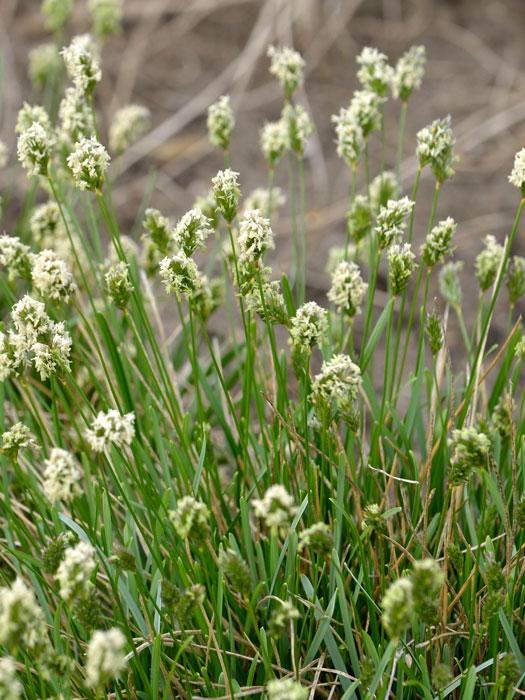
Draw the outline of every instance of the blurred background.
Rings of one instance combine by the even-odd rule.
[[[206,108],[222,94],[230,94],[237,122],[231,142],[231,167],[239,172],[244,194],[267,183],[267,169],[259,147],[259,131],[266,120],[278,119],[282,106],[282,91],[268,71],[267,47],[270,43],[291,45],[306,59],[306,82],[296,99],[307,107],[317,127],[304,159],[307,174],[308,298],[323,299],[330,282],[324,271],[329,247],[343,242],[351,172],[336,154],[331,116],[348,104],[357,85],[355,57],[365,45],[375,46],[388,55],[392,63],[412,44],[425,44],[428,60],[422,88],[409,101],[403,163],[403,193],[410,194],[417,163],[415,159],[416,131],[437,118],[451,114],[458,158],[455,177],[442,186],[436,220],[452,215],[458,223],[457,256],[465,260],[463,275],[465,306],[474,308],[479,294],[473,266],[486,234],[494,234],[502,244],[510,230],[520,198],[515,188],[507,183],[515,152],[525,145],[525,60],[524,52],[525,4],[524,0],[124,0],[123,34],[109,39],[102,51],[103,78],[95,93],[96,109],[105,135],[115,110],[131,102],[149,107],[154,128],[121,158],[115,201],[122,227],[138,239],[140,231],[136,218],[145,193],[151,191],[151,203],[174,220],[191,207],[195,197],[208,191],[211,177],[223,166],[222,153],[207,143]],[[45,30],[38,0],[0,0],[0,36],[2,95],[0,135],[13,152],[16,115],[24,99],[39,102],[27,77],[28,51],[52,36]],[[435,182],[426,167],[418,198],[414,239],[417,249],[425,234]],[[274,227],[278,237],[274,271],[288,271],[291,249],[291,226],[286,203]],[[394,168],[400,103],[390,99],[387,105],[387,167]],[[87,2],[77,0],[74,15],[63,39],[66,45],[72,35],[90,30]],[[378,174],[381,138],[375,133],[370,141],[371,175]],[[276,184],[287,190],[287,173],[284,161],[277,169]],[[518,232],[515,254],[525,254],[524,233]],[[506,314],[497,325],[494,341],[506,331]],[[358,189],[364,189],[364,172],[358,171]],[[26,186],[24,172],[18,170],[21,192]],[[16,216],[16,196],[10,214]]]

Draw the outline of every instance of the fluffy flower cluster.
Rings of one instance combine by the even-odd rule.
[[[178,536],[184,539],[188,538],[198,546],[202,546],[206,540],[209,532],[209,523],[210,513],[206,505],[190,496],[186,496],[178,500],[176,510],[169,511],[169,517]]]
[[[35,449],[39,448],[38,444],[30,434],[30,429],[22,423],[18,422],[2,434],[2,441],[1,452],[12,459],[16,459],[21,448],[28,447]]]
[[[337,154],[347,162],[352,168],[356,168],[361,156],[365,144],[364,133],[357,119],[354,111],[350,108],[341,108],[339,115],[333,115],[332,120],[335,124],[336,139],[337,147]]]
[[[389,200],[386,206],[380,208],[375,227],[379,248],[383,249],[387,247],[397,239],[403,232],[406,226],[406,219],[412,211],[415,203],[406,196],[398,200]]]
[[[100,411],[94,420],[90,428],[85,431],[85,436],[92,449],[96,452],[102,452],[108,449],[113,445],[118,448],[122,448],[126,445],[130,445],[135,435],[135,427],[134,429],[135,416],[133,412],[122,415],[115,409],[111,409],[107,412]]]
[[[275,168],[281,158],[287,147],[288,139],[288,133],[287,126],[283,119],[265,123],[261,131],[260,143],[263,154],[271,169]]]
[[[167,256],[160,262],[159,267],[160,276],[164,284],[167,293],[173,292],[180,301],[182,294],[186,295],[190,298],[194,296],[201,286],[201,279],[199,275],[196,263],[181,250],[173,255]]]
[[[69,46],[62,49],[61,53],[69,76],[73,82],[75,87],[80,94],[86,95],[90,95],[101,78],[101,71],[97,58],[89,45],[90,41],[81,36],[74,37],[74,38]]]
[[[124,650],[126,643],[125,637],[121,630],[117,628],[113,628],[106,631],[99,630],[95,631],[88,645],[86,657],[86,684],[92,688],[100,689],[110,680],[116,677],[121,673],[125,666]]]
[[[104,146],[98,142],[94,136],[90,138],[82,138],[79,142],[75,143],[74,150],[67,158],[67,163],[72,173],[75,184],[81,190],[91,190],[96,192],[100,192],[102,187],[105,175],[108,169],[110,158]]]
[[[121,261],[108,269],[104,277],[105,285],[110,301],[118,308],[122,310],[126,308],[134,288],[129,277],[129,264]]]
[[[516,153],[513,168],[509,177],[509,182],[521,190],[523,194],[525,187],[525,147]]]
[[[73,14],[74,4],[73,0],[43,0],[41,7],[41,10],[45,17],[45,25],[47,29],[57,32],[61,30],[66,24]]]
[[[503,246],[501,246],[493,235],[487,235],[485,239],[485,247],[482,252],[477,255],[475,262],[476,276],[479,282],[482,291],[486,291],[492,284],[495,281],[504,252]]]
[[[362,302],[368,286],[362,279],[358,265],[353,262],[342,261],[337,266],[334,271],[332,278],[332,285],[328,293],[328,299],[334,303],[340,312],[344,313],[352,317],[361,312],[360,305]]]
[[[3,700],[18,700],[22,695],[22,686],[16,677],[16,665],[13,659],[9,657],[2,657],[0,660],[0,697]]]
[[[334,356],[329,360],[323,362],[320,373],[315,376],[312,384],[310,397],[313,404],[321,411],[332,404],[340,411],[344,413],[350,413],[357,398],[362,381],[360,368],[347,355],[339,354]]]
[[[22,107],[17,114],[17,122],[15,128],[15,133],[20,135],[28,129],[35,123],[39,123],[44,129],[47,134],[51,137],[52,129],[51,121],[45,107],[38,105],[32,105],[26,102],[24,102]]]
[[[295,107],[290,104],[286,104],[283,110],[281,118],[285,126],[286,132],[286,148],[295,152],[299,158],[303,156],[309,136],[313,133],[314,126],[308,114],[302,105],[296,105]]]
[[[275,679],[269,682],[267,686],[267,692],[268,700],[305,700],[308,696],[308,689],[302,686],[296,681],[290,678],[283,679]]]
[[[420,254],[425,264],[431,267],[444,260],[445,255],[451,254],[452,250],[451,245],[452,238],[456,230],[457,226],[453,218],[449,217],[435,225],[428,235],[425,242],[420,249]]]
[[[252,590],[252,582],[249,568],[246,562],[237,551],[230,549],[220,550],[218,561],[231,588],[237,593],[248,599]]]
[[[372,131],[379,130],[381,125],[381,118],[380,107],[384,99],[372,90],[364,89],[365,90],[355,91],[348,109],[347,120],[351,120],[361,128],[365,140]]]
[[[287,100],[298,87],[302,85],[303,79],[304,60],[298,52],[288,47],[280,47],[270,46],[267,53],[271,61],[269,72],[276,77],[284,91]]]
[[[86,598],[91,590],[92,584],[90,579],[96,567],[95,554],[94,548],[88,542],[80,541],[76,546],[66,549],[64,556],[55,574],[55,579],[58,583],[61,597],[69,604],[76,598]]]
[[[489,437],[484,433],[480,432],[473,427],[452,430],[451,442],[454,452],[454,457],[448,472],[450,486],[457,486],[467,481],[471,473],[474,468],[482,468],[486,466],[491,443]]]
[[[412,582],[409,578],[403,577],[392,583],[386,592],[382,602],[382,606],[383,610],[382,619],[383,624],[388,634],[396,643],[404,633],[410,624],[414,609],[413,590],[413,586]]]
[[[172,239],[176,246],[187,256],[191,256],[198,248],[205,249],[205,241],[209,235],[213,235],[213,231],[210,220],[205,216],[201,210],[197,208],[193,208],[185,214],[177,224],[172,234]]]
[[[120,34],[122,30],[122,19],[123,15],[122,4],[122,0],[89,0],[88,6],[91,16],[93,30],[94,34],[102,40],[104,40],[111,36]]]
[[[57,73],[61,64],[60,57],[55,43],[49,42],[37,46],[29,51],[28,64],[28,76],[34,88],[38,90],[44,88],[47,82],[53,80]]]
[[[325,523],[321,522],[317,522],[299,534],[299,543],[298,547],[299,551],[306,549],[320,556],[330,556],[334,543],[334,538],[329,526]]]
[[[31,275],[34,288],[39,292],[42,297],[55,300],[60,300],[68,302],[70,297],[75,291],[77,287],[73,280],[73,277],[64,260],[60,259],[53,250],[46,249],[33,256],[32,261],[32,270]]]
[[[296,315],[292,318],[290,329],[290,340],[293,347],[298,350],[308,353],[315,344],[321,346],[327,343],[328,321],[328,311],[319,306],[316,302],[307,302],[297,309]]]
[[[210,143],[225,150],[229,149],[230,137],[235,124],[234,116],[230,104],[230,97],[226,95],[220,97],[217,102],[209,106],[207,117],[207,126]]]
[[[216,176],[212,178],[213,190],[213,194],[218,210],[220,211],[227,223],[231,223],[237,214],[237,207],[241,192],[237,181],[238,173],[229,169],[218,172]]]
[[[46,176],[48,171],[48,166],[55,140],[49,134],[40,122],[34,122],[19,135],[17,143],[17,153],[19,161],[28,172],[29,177],[41,175]]]
[[[429,163],[436,180],[440,183],[454,175],[454,171],[452,165],[456,158],[453,151],[455,142],[451,127],[451,118],[449,114],[446,118],[435,120],[432,124],[420,130],[417,134],[417,154],[422,168]]]
[[[396,296],[405,289],[414,270],[417,266],[415,262],[415,256],[411,249],[411,245],[405,242],[402,246],[395,244],[391,245],[387,254],[389,270],[389,276],[393,295]]]
[[[109,145],[111,150],[118,154],[122,154],[148,132],[151,122],[151,115],[149,109],[144,106],[134,104],[130,104],[118,110],[114,116],[109,131]]]
[[[12,307],[11,316],[15,330],[10,329],[7,335],[0,333],[0,381],[4,381],[7,377],[20,374],[23,368],[33,364],[43,380],[56,372],[60,368],[69,370],[70,366],[69,358],[72,344],[71,337],[67,331],[64,322],[56,323],[52,321],[45,311],[44,304],[26,295]]]
[[[256,516],[262,519],[269,529],[284,529],[289,527],[298,510],[294,502],[293,498],[282,485],[274,485],[268,489],[264,495],[263,499],[254,499],[252,503]]]
[[[60,103],[58,115],[60,120],[60,128],[59,135],[68,147],[84,138],[92,137],[94,131],[94,125],[91,110],[89,109],[84,95],[80,93],[73,87],[68,87]]]
[[[7,269],[9,281],[13,281],[18,278],[26,279],[30,279],[31,275],[31,256],[29,246],[23,244],[19,238],[9,236],[4,234],[0,236],[0,264]]]
[[[39,656],[45,651],[49,644],[44,614],[37,602],[34,594],[21,578],[17,578],[11,587],[0,587],[0,645],[5,647],[11,652],[15,652],[20,646],[26,651],[31,651]]]
[[[388,63],[388,57],[375,48],[369,47],[364,47],[361,53],[357,58],[357,63],[361,66],[357,74],[357,78],[365,88],[374,92],[381,97],[385,96],[387,92],[394,73],[393,69]]]
[[[426,60],[425,46],[413,46],[399,58],[395,67],[392,77],[392,91],[395,98],[404,101],[408,100],[414,90],[419,89],[424,75],[424,71]]]
[[[67,501],[72,499],[81,494],[81,487],[80,485],[82,474],[71,454],[65,450],[60,448],[53,448],[50,453],[50,457],[44,461],[45,468],[44,473],[43,489],[47,497],[52,503],[56,501]]]
[[[269,219],[263,217],[258,209],[246,211],[240,224],[239,233],[237,241],[239,249],[239,266],[246,262],[254,262],[260,259],[267,250],[274,248],[273,232],[271,228]]]

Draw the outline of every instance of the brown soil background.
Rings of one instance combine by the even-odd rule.
[[[409,102],[402,177],[406,194],[411,191],[415,168],[416,131],[436,118],[451,113],[459,159],[455,177],[442,187],[436,219],[453,216],[458,223],[456,257],[466,261],[462,279],[467,324],[477,301],[478,289],[472,267],[485,235],[492,232],[501,243],[512,227],[520,194],[507,181],[516,151],[525,145],[525,56],[524,52],[525,2],[516,0],[125,0],[123,35],[110,40],[103,50],[103,80],[96,94],[96,104],[104,131],[116,109],[132,101],[150,107],[154,129],[123,158],[115,199],[123,231],[131,231],[152,167],[159,169],[151,202],[174,220],[190,207],[196,195],[207,191],[210,179],[223,165],[222,154],[208,145],[205,122],[207,106],[223,93],[231,94],[237,122],[231,145],[232,168],[239,171],[243,192],[266,184],[267,171],[259,147],[259,131],[265,120],[278,118],[282,102],[281,92],[268,72],[267,46],[271,43],[294,45],[307,59],[307,80],[297,99],[308,106],[317,128],[306,156],[308,221],[308,297],[323,301],[330,282],[324,272],[329,247],[343,242],[350,172],[336,155],[331,115],[347,104],[357,86],[355,57],[364,45],[372,45],[387,53],[392,62],[413,43],[426,45],[428,60],[424,84]],[[14,148],[13,128],[17,110],[32,93],[26,76],[28,50],[51,37],[45,32],[37,0],[0,0],[0,39],[3,67],[2,138]],[[428,222],[434,183],[426,168],[418,197],[414,241],[419,248]],[[278,236],[274,270],[288,271],[292,238],[286,205],[274,227]],[[390,100],[387,106],[387,166],[394,167],[400,104]],[[503,288],[492,340],[502,342],[506,326],[507,295]],[[87,3],[78,1],[70,34],[89,31]],[[379,136],[371,144],[371,175],[377,174],[379,163]],[[514,253],[525,254],[524,220],[517,235]],[[287,190],[286,163],[278,168],[276,183]],[[448,341],[453,348],[459,333],[451,317]],[[360,169],[357,182],[363,187],[365,174]],[[384,297],[379,293],[377,303],[381,307]],[[523,313],[523,301],[516,312]]]

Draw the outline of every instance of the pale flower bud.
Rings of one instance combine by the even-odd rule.
[[[131,104],[120,109],[116,112],[111,123],[109,131],[109,145],[111,150],[118,154],[122,154],[147,133],[150,128],[151,122],[151,114],[147,107],[135,104]]]
[[[134,287],[130,280],[128,271],[129,265],[121,261],[115,265],[110,267],[104,277],[106,289],[109,299],[115,306],[121,310],[125,309],[134,290]]]
[[[28,172],[29,177],[41,175],[47,176],[48,170],[48,165],[55,142],[49,135],[43,126],[38,122],[34,122],[31,126],[21,133],[18,138],[17,149],[18,158],[22,165]]]
[[[230,98],[227,94],[219,98],[219,100],[208,108],[207,123],[209,141],[213,145],[228,151],[231,133],[235,124],[235,119],[230,104]]]
[[[386,206],[380,208],[375,227],[379,248],[383,249],[387,247],[392,243],[402,234],[406,227],[406,219],[412,211],[415,203],[406,196],[398,200],[389,200]]]
[[[44,492],[48,498],[52,503],[56,501],[68,501],[80,495],[82,491],[80,483],[82,474],[73,457],[69,452],[60,448],[52,448],[49,459],[44,461],[45,469],[43,474],[44,478],[43,485]]]
[[[332,276],[332,285],[327,295],[328,299],[333,302],[339,311],[346,314],[351,317],[361,312],[360,305],[368,288],[368,284],[363,282],[359,268],[357,264],[353,262],[342,261],[337,266]]]
[[[262,152],[270,168],[273,170],[281,158],[287,147],[288,139],[288,133],[287,126],[283,119],[279,119],[278,121],[268,122],[262,127],[260,140]]]
[[[210,220],[204,215],[200,209],[194,208],[187,212],[176,225],[172,233],[172,239],[176,246],[181,249],[184,254],[189,257],[199,248],[205,251],[205,242],[209,235],[213,235],[213,231]]]
[[[375,48],[369,47],[364,47],[361,53],[356,59],[357,63],[361,66],[357,74],[358,79],[365,88],[371,90],[381,97],[385,96],[393,76],[393,69],[388,63],[388,57]]]
[[[487,235],[484,240],[485,244],[484,250],[477,256],[475,261],[476,275],[482,291],[486,291],[495,281],[504,252],[503,246],[501,246],[493,235]]]
[[[97,689],[101,689],[108,681],[116,677],[121,673],[125,666],[125,661],[124,652],[126,641],[124,634],[117,628],[113,628],[106,631],[95,631],[88,645],[86,657],[86,682],[89,687]]]
[[[77,288],[72,275],[65,262],[59,258],[53,250],[44,250],[32,257],[32,280],[34,288],[45,298],[55,300],[62,300],[67,303],[70,297]]]
[[[406,101],[415,89],[419,89],[424,75],[424,69],[426,61],[426,54],[424,46],[413,46],[399,58],[395,67],[392,78],[392,90],[394,98]]]
[[[111,409],[107,412],[100,411],[92,423],[91,428],[85,431],[85,436],[92,449],[96,452],[102,452],[108,449],[113,445],[120,448],[131,444],[135,434],[134,421],[135,423],[135,414],[132,412],[122,415],[116,409]]]
[[[389,269],[389,276],[393,295],[396,296],[405,289],[413,272],[417,266],[415,263],[415,256],[412,251],[410,244],[406,243],[401,246],[397,244],[393,244],[389,249],[387,254]]]
[[[63,29],[73,14],[74,4],[73,0],[43,0],[41,7],[41,10],[45,17],[45,28],[57,32]]]
[[[420,248],[420,254],[425,264],[431,267],[444,260],[445,255],[452,254],[451,241],[457,227],[455,221],[450,217],[434,226],[428,235],[425,242]]]
[[[81,540],[76,546],[68,548],[65,552],[64,558],[59,565],[54,577],[59,586],[60,594],[66,603],[71,604],[75,598],[86,598],[92,586],[90,579],[96,567],[96,562],[94,557],[95,551],[91,544]]]
[[[213,193],[217,206],[227,223],[231,223],[237,214],[237,207],[241,192],[237,181],[238,173],[229,169],[218,172],[216,176],[212,179],[213,189]]]
[[[111,36],[115,36],[121,34],[123,13],[122,8],[122,0],[89,0],[88,6],[91,16],[93,33],[103,41]]]
[[[454,172],[452,165],[456,159],[453,151],[455,142],[451,127],[451,118],[450,115],[442,119],[437,119],[429,126],[423,128],[417,134],[417,155],[419,159],[421,168],[429,163],[435,177],[440,184],[445,180],[453,176]]]
[[[307,302],[297,309],[296,315],[292,318],[290,329],[290,341],[293,347],[304,352],[309,352],[314,345],[322,346],[327,343],[328,323],[328,311],[319,306],[316,302]]]
[[[268,700],[306,700],[308,696],[308,689],[302,686],[296,681],[290,678],[283,679],[275,679],[270,681],[267,685],[267,692]]]
[[[256,516],[262,519],[269,529],[284,529],[289,527],[298,510],[291,495],[286,490],[283,485],[274,485],[268,489],[262,499],[253,499],[252,504]]]
[[[209,534],[209,523],[210,513],[206,505],[190,496],[185,496],[177,501],[176,510],[169,511],[169,518],[178,536],[183,539],[187,538],[199,547],[203,546]]]
[[[525,147],[515,154],[514,166],[511,173],[509,176],[509,182],[521,190],[523,195],[525,191]]]
[[[61,53],[69,76],[72,80],[76,88],[81,94],[90,95],[101,78],[101,70],[96,55],[83,36],[74,37],[74,38],[69,46],[62,49]]]
[[[97,141],[96,137],[83,138],[75,144],[74,150],[67,158],[67,164],[71,170],[76,187],[82,190],[90,190],[99,193],[102,188],[105,175],[108,169],[110,158],[104,146]]]
[[[438,280],[440,293],[448,304],[455,308],[460,308],[462,301],[462,292],[459,277],[459,273],[463,267],[463,261],[457,261],[445,264],[440,271]]]
[[[298,52],[288,47],[281,47],[269,46],[267,54],[271,60],[271,64],[269,70],[272,75],[276,76],[288,100],[296,89],[302,85],[303,81],[303,69],[305,64],[304,60]]]
[[[167,256],[160,262],[159,267],[160,276],[164,284],[167,293],[173,292],[179,301],[184,293],[190,299],[199,288],[201,283],[196,263],[181,250],[177,253],[171,256]]]
[[[401,578],[393,582],[387,590],[384,596],[382,603],[383,612],[382,619],[383,624],[388,634],[396,644],[409,626],[414,611],[413,590],[413,583],[407,578]]]
[[[364,133],[359,123],[354,110],[350,108],[340,108],[339,115],[332,115],[332,120],[335,124],[336,139],[337,147],[337,154],[342,158],[354,169],[358,164],[365,145]]]

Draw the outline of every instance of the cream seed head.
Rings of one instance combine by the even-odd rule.
[[[73,547],[66,549],[63,559],[58,567],[54,577],[57,582],[59,587],[60,595],[67,604],[71,604],[76,598],[86,598],[91,590],[92,584],[90,579],[96,567],[95,554],[95,550],[92,545],[84,541],[81,541]]]
[[[513,256],[509,261],[507,270],[506,283],[509,295],[509,299],[511,306],[514,306],[518,299],[525,294],[525,258],[520,256]]]
[[[53,322],[46,313],[44,303],[35,300],[28,295],[26,295],[14,305],[11,311],[11,316],[17,332],[24,337],[29,346],[38,340],[40,336],[46,335],[52,330]]]
[[[34,122],[31,126],[26,129],[19,135],[17,143],[17,152],[18,158],[23,167],[28,171],[28,177],[31,177],[40,175],[47,176],[49,162],[55,142],[49,135],[40,122]]]
[[[85,431],[86,438],[92,449],[96,452],[102,452],[108,449],[113,445],[118,448],[122,448],[127,445],[130,445],[135,435],[135,431],[134,424],[136,415],[132,412],[122,415],[116,409],[111,409],[106,412],[100,411],[92,423],[91,428]]]
[[[332,276],[332,285],[327,295],[328,299],[333,302],[339,311],[352,317],[361,312],[360,304],[361,304],[368,288],[368,284],[364,283],[358,266],[355,262],[342,261],[337,265]]]
[[[329,525],[323,522],[318,522],[303,530],[299,535],[298,551],[308,550],[322,557],[330,556],[334,545],[334,538]]]
[[[335,124],[336,139],[337,147],[337,154],[347,162],[352,168],[356,168],[364,148],[365,144],[364,132],[357,118],[355,111],[350,108],[341,108],[339,114],[332,116],[332,120]]]
[[[269,488],[264,495],[263,499],[253,499],[252,504],[254,509],[255,515],[263,520],[269,529],[287,529],[298,512],[298,509],[294,502],[293,498],[282,485],[274,485]]]
[[[145,209],[145,217],[142,224],[146,231],[146,233],[143,237],[151,240],[156,247],[163,252],[167,252],[170,244],[171,236],[171,225],[169,219],[163,215],[159,210],[152,208]]]
[[[129,264],[120,261],[115,265],[110,267],[104,276],[106,290],[110,300],[115,306],[121,310],[125,310],[127,306],[134,288],[129,276]]]
[[[149,131],[151,124],[151,115],[149,109],[144,106],[131,104],[118,110],[115,114],[111,123],[109,131],[109,145],[111,150],[119,155],[123,153],[127,150]]]
[[[49,647],[49,641],[47,635],[47,628],[44,614],[37,602],[34,593],[21,578],[17,578],[11,586],[0,587],[0,645],[6,648],[9,652],[14,653],[21,647],[25,652],[31,651],[39,657]]]
[[[357,398],[362,381],[360,367],[354,363],[348,355],[339,354],[334,356],[329,360],[323,362],[320,373],[315,376],[312,383],[310,400],[322,414],[332,405],[338,410],[344,413],[350,413]]]
[[[453,218],[450,217],[438,223],[430,232],[427,236],[425,243],[420,248],[420,255],[427,266],[432,267],[439,262],[443,262],[445,256],[452,254],[451,241],[457,227]]]
[[[122,0],[89,0],[88,6],[91,18],[93,33],[103,41],[112,36],[120,35],[122,31],[122,21],[123,17]]]
[[[39,243],[49,237],[62,236],[63,225],[58,206],[55,202],[50,200],[46,203],[39,205],[34,209],[29,222],[30,229],[35,241]]]
[[[6,656],[1,658],[0,659],[0,697],[3,700],[17,700],[22,697],[23,688],[16,676],[16,664],[12,658]]]
[[[78,92],[87,96],[91,94],[101,78],[101,72],[97,56],[91,45],[91,39],[86,39],[85,35],[74,37],[69,46],[62,49],[61,53],[69,76],[73,82]]]
[[[315,302],[307,302],[297,309],[296,315],[292,318],[290,328],[290,341],[294,349],[308,353],[314,345],[322,346],[327,343],[328,323],[328,311],[320,306]]]
[[[172,233],[172,239],[175,244],[186,256],[190,257],[198,248],[205,250],[205,242],[209,235],[213,235],[213,231],[210,220],[206,217],[200,209],[194,208],[187,212],[176,225]]]
[[[516,153],[513,168],[508,178],[510,183],[517,187],[524,195],[525,191],[525,147]]]
[[[388,634],[394,643],[397,643],[411,623],[411,619],[414,611],[413,590],[413,585],[410,579],[406,578],[400,578],[390,585],[384,596],[382,603],[383,612],[382,619],[383,624]]]
[[[361,53],[356,59],[360,67],[357,73],[357,78],[365,88],[374,92],[381,97],[385,96],[387,92],[393,76],[394,71],[388,63],[388,57],[375,48],[369,47],[364,47]]]
[[[52,127],[49,116],[45,108],[39,105],[31,105],[25,101],[23,106],[19,111],[17,117],[17,122],[15,128],[15,132],[17,135],[21,135],[35,123],[39,123],[48,135],[51,135]]]
[[[449,484],[452,486],[457,486],[467,481],[473,469],[486,467],[491,444],[489,437],[472,426],[453,430],[451,436],[449,443],[453,449],[453,460],[448,470]]]
[[[412,211],[415,203],[406,196],[398,200],[389,200],[386,206],[381,207],[376,221],[375,231],[377,236],[379,248],[383,249],[387,247],[392,243],[402,234],[406,227],[406,219]]]
[[[270,168],[274,169],[277,164],[286,150],[288,143],[288,131],[286,123],[282,118],[277,121],[267,122],[262,128],[260,137],[261,149],[266,160]]]
[[[32,436],[29,428],[19,421],[2,434],[2,442],[0,451],[11,459],[16,460],[20,449],[25,448],[39,449],[39,445]]]
[[[380,107],[384,99],[372,90],[366,89],[354,92],[349,108],[353,121],[357,123],[362,129],[364,139],[366,140],[371,132],[380,129],[381,123],[381,116]]]
[[[55,79],[60,67],[61,63],[60,57],[55,43],[51,42],[39,45],[29,51],[28,66],[28,76],[34,88],[38,90],[44,88],[47,83]]]
[[[238,203],[241,193],[237,179],[239,174],[229,168],[218,172],[216,176],[212,178],[213,190],[213,195],[216,202],[217,208],[223,216],[227,223],[231,223],[236,216]]]
[[[456,158],[453,151],[455,142],[451,127],[451,118],[449,114],[446,118],[435,120],[432,124],[420,130],[417,134],[417,155],[419,159],[421,168],[429,164],[435,177],[440,184],[455,174],[452,166]]]
[[[50,457],[44,461],[43,486],[44,492],[51,503],[58,501],[68,501],[82,494],[81,483],[82,473],[77,465],[73,456],[65,450],[60,448],[53,448],[50,453]]]
[[[268,698],[268,700],[306,700],[308,696],[308,689],[302,686],[296,681],[290,678],[283,679],[275,679],[269,682],[266,689]]]
[[[68,87],[60,103],[58,115],[60,122],[59,136],[67,145],[71,145],[79,141],[83,138],[91,137],[94,133],[94,126],[92,114],[87,103],[84,95],[80,93],[73,87]]]
[[[411,249],[411,245],[405,242],[402,246],[395,244],[391,245],[387,254],[389,269],[389,276],[393,295],[396,296],[405,289],[414,270],[418,267],[415,262],[415,256]]]
[[[63,29],[73,14],[74,4],[73,0],[43,0],[41,6],[41,10],[45,18],[45,28],[57,32]]]
[[[101,690],[106,683],[112,679],[118,677],[125,667],[125,660],[124,651],[126,644],[125,636],[119,628],[112,628],[105,631],[98,630],[94,632],[89,642],[86,655],[86,682],[89,687]]]
[[[97,141],[96,137],[82,138],[79,142],[75,143],[73,152],[67,158],[67,164],[71,170],[76,187],[82,190],[90,190],[97,193],[101,191],[105,175],[108,169],[110,158],[104,146]]]
[[[31,274],[33,286],[45,299],[68,302],[72,294],[76,291],[77,287],[73,280],[73,277],[67,266],[66,262],[58,257],[54,251],[46,249],[33,256],[32,261],[32,270]]]
[[[182,539],[188,539],[197,546],[203,546],[209,534],[209,525],[210,513],[206,505],[190,496],[185,496],[177,501],[176,510],[169,511],[169,518],[178,536]]]
[[[396,64],[392,77],[392,90],[394,98],[407,101],[413,91],[420,88],[424,74],[426,59],[426,53],[424,45],[413,46],[400,57]]]
[[[179,301],[183,294],[189,298],[197,291],[201,283],[196,263],[182,251],[180,251],[172,256],[167,256],[160,262],[159,267],[160,276],[165,286],[166,293],[173,292]]]
[[[282,119],[286,129],[286,148],[295,152],[298,157],[302,158],[306,147],[309,136],[314,132],[314,126],[307,112],[302,105],[296,105],[295,107],[290,104],[286,104],[282,113]]]
[[[7,335],[0,331],[0,382],[4,381],[11,376],[18,376],[21,372],[24,365],[27,364],[27,346],[24,338],[10,330]]]
[[[207,117],[207,124],[209,140],[212,145],[228,150],[231,136],[235,123],[233,112],[230,103],[230,98],[227,94],[219,98],[217,102],[209,106]]]
[[[485,246],[482,252],[477,255],[475,262],[476,276],[480,285],[481,291],[485,291],[492,285],[496,278],[498,271],[504,252],[503,246],[501,246],[493,235],[488,235],[484,238]]]
[[[396,174],[390,171],[385,171],[375,177],[370,184],[370,203],[373,211],[377,212],[381,206],[386,206],[389,200],[396,200],[398,188]]]
[[[0,235],[0,265],[6,268],[8,275],[8,280],[13,281],[18,278],[26,279],[30,279],[32,260],[29,246],[23,244],[19,238],[5,235]]]
[[[288,325],[289,319],[285,301],[278,281],[275,280],[271,281],[262,281],[262,295],[264,298],[264,305],[261,296],[261,292],[257,284],[244,296],[246,302],[247,308],[256,313],[263,321],[267,318],[270,323],[278,323],[284,325]]]
[[[237,241],[239,253],[239,263],[242,265],[243,261],[252,262],[259,260],[266,251],[275,247],[273,237],[273,232],[271,228],[269,219],[263,217],[258,209],[245,211],[239,229],[239,233]]]
[[[304,77],[303,72],[305,64],[304,60],[298,52],[288,47],[281,47],[269,46],[267,54],[271,61],[269,72],[277,78],[285,94],[285,98],[289,99],[295,90],[302,85]]]
[[[440,271],[438,280],[440,293],[448,304],[455,308],[460,308],[462,301],[462,292],[459,277],[459,273],[463,267],[463,261],[450,262],[445,264]]]
[[[220,551],[218,559],[218,563],[223,569],[224,575],[232,590],[247,599],[250,595],[252,590],[252,582],[250,572],[248,565],[238,552],[230,548]]]

